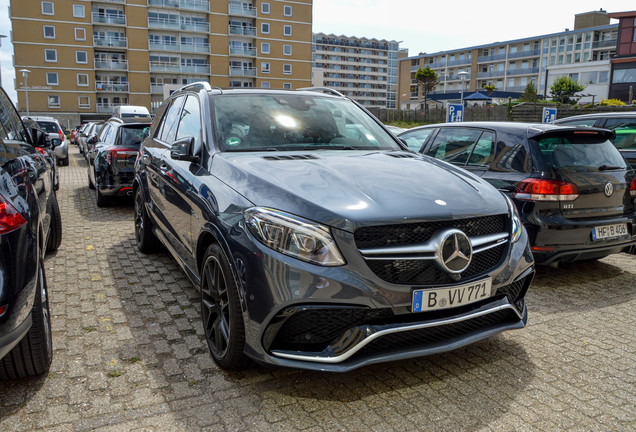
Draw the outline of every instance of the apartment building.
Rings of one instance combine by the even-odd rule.
[[[313,57],[312,84],[317,87],[330,87],[366,106],[372,107],[396,108],[398,69],[398,57],[406,57],[406,51],[399,48],[399,42],[393,41],[331,35],[316,32],[313,36]]]
[[[619,33],[617,45],[617,52],[611,61],[611,75],[609,97],[622,100],[628,103],[632,103],[636,98],[636,11],[626,11],[624,12],[613,13],[609,16],[619,20]]]
[[[609,82],[610,59],[616,52],[618,26],[609,24],[609,16],[605,10],[576,14],[574,29],[557,33],[463,48],[430,54],[423,53],[400,60],[399,65],[400,89],[399,107],[404,108],[419,108],[423,96],[415,78],[418,68],[429,66],[438,73],[439,83],[430,97],[443,99],[445,94],[452,98],[460,93],[463,85],[464,92],[486,91],[485,86],[495,86],[495,94],[517,96],[532,82],[540,95],[548,93],[553,80],[560,75],[569,76],[590,87],[582,101],[589,102],[607,97]]]
[[[311,82],[312,0],[214,0],[11,0],[10,12],[19,110],[27,112],[27,93],[30,114],[47,113],[74,124],[92,118],[107,117],[118,104],[144,105],[154,112],[164,99],[166,90],[202,80],[222,88],[247,87],[290,89],[309,86]]]

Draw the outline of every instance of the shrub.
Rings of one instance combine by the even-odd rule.
[[[598,104],[601,106],[625,106],[626,104],[620,100],[616,99],[604,99]]]

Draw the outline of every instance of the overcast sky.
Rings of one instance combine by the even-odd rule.
[[[401,41],[400,48],[408,48],[410,56],[423,52],[429,53],[559,32],[567,28],[573,29],[575,14],[603,8],[607,12],[636,11],[636,3],[632,0],[603,0],[599,1],[581,0],[536,0],[525,3],[506,1],[441,0],[313,0],[313,32]],[[0,57],[2,69],[2,85],[15,101],[14,72],[12,65],[13,48],[6,37],[2,42]],[[0,34],[10,35],[10,22],[8,16],[8,0],[0,0]],[[19,0],[32,2],[38,6],[40,0]]]

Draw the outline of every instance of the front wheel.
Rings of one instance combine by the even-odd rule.
[[[150,253],[156,250],[159,246],[159,242],[152,230],[152,224],[146,212],[143,195],[141,187],[138,187],[135,192],[134,200],[135,218],[134,222],[135,226],[134,228],[137,246],[139,250],[144,253]]]
[[[245,337],[245,331],[237,285],[232,275],[231,269],[226,255],[218,244],[212,244],[206,251],[203,263],[201,281],[201,309],[204,331],[209,350],[215,362],[222,368],[228,370],[241,370],[248,366],[249,360],[244,353]]]
[[[52,252],[58,249],[62,241],[62,218],[57,199],[56,194],[52,192],[48,206],[50,218],[50,224],[47,238],[46,251],[48,252]]]

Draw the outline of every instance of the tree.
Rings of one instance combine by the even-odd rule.
[[[557,101],[564,104],[569,103],[573,103],[572,97],[577,93],[583,91],[587,86],[580,84],[576,81],[569,77],[565,76],[559,76],[554,82],[551,87],[550,92],[552,98]]]
[[[418,82],[418,86],[422,89],[422,93],[424,100],[424,107],[426,111],[428,109],[427,102],[428,95],[435,87],[439,82],[439,78],[437,73],[428,66],[424,68],[418,68],[415,77]]]
[[[495,86],[493,85],[485,85],[484,88],[487,91],[488,95],[488,96],[492,96],[493,93],[495,89]]]
[[[524,102],[531,102],[536,103],[538,99],[538,94],[536,88],[533,83],[534,82],[529,82],[531,83],[528,83],[524,90],[524,91],[520,97],[520,100]]]

